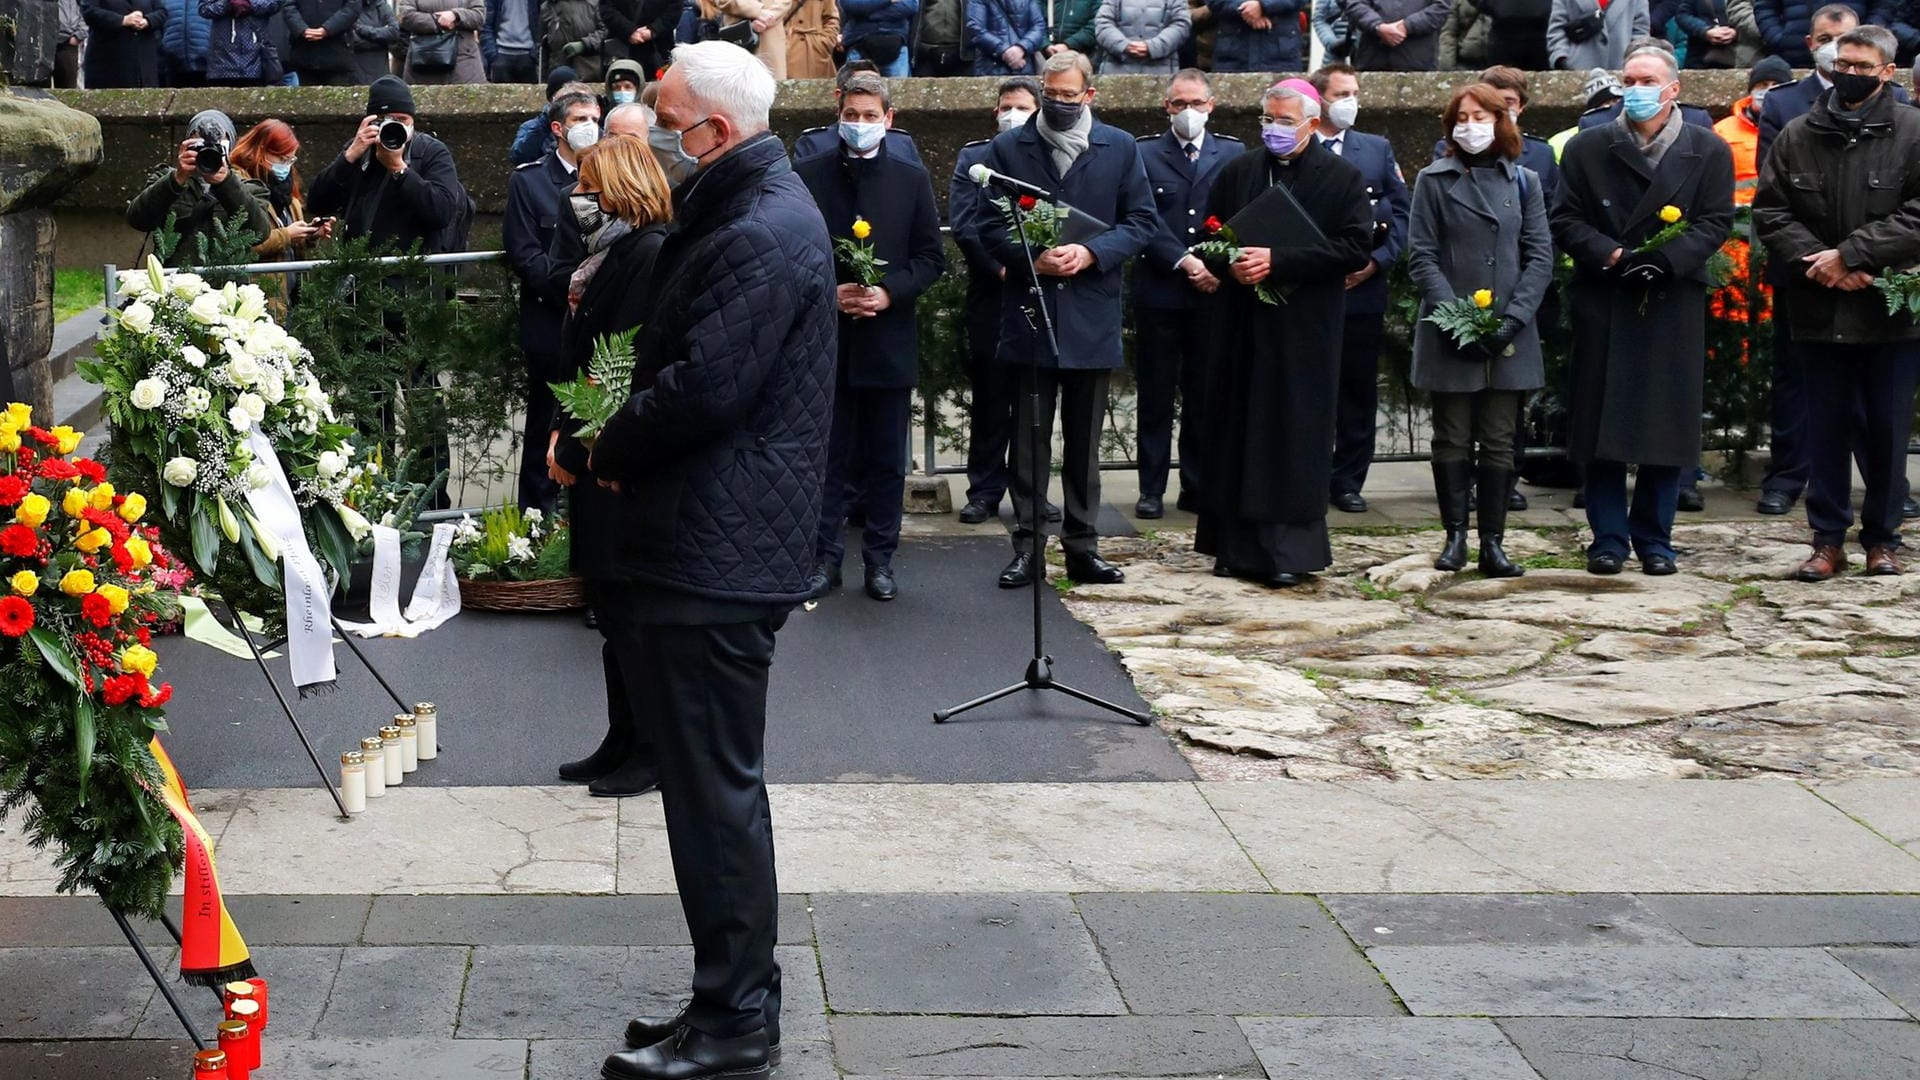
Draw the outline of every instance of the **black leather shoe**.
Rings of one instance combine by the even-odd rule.
[[[1045,508],[1045,517],[1048,522],[1060,522],[1063,518],[1063,513],[1060,507],[1056,504],[1048,502]]]
[[[998,504],[975,499],[968,502],[957,515],[961,523],[972,524],[978,524],[998,516]]]
[[[1216,559],[1212,569],[1212,575],[1216,577],[1227,578],[1235,576],[1235,573],[1229,565],[1222,560]]]
[[[1590,554],[1587,563],[1587,571],[1591,574],[1607,576],[1616,575],[1620,573],[1623,567],[1623,560],[1619,555],[1609,554]]]
[[[865,571],[865,592],[871,598],[877,601],[891,601],[897,597],[897,588],[894,576],[890,566],[868,566]]]
[[[1176,507],[1180,512],[1197,513],[1201,510],[1197,494],[1183,490],[1176,500]]]
[[[1689,484],[1679,489],[1677,501],[1677,510],[1685,512],[1700,512],[1704,510],[1704,498],[1697,485]]]
[[[1122,570],[1093,553],[1079,554],[1069,553],[1066,557],[1066,574],[1071,581],[1081,584],[1114,584],[1124,582],[1125,576]]]
[[[600,624],[595,609],[590,606],[585,611],[583,618],[583,623],[586,628],[598,630]]]
[[[1516,488],[1510,491],[1508,498],[1508,511],[1525,511],[1529,509],[1529,503],[1527,497]]]
[[[1672,557],[1663,555],[1649,555],[1640,559],[1642,572],[1649,576],[1667,576],[1677,573],[1677,566],[1675,561]]]
[[[1576,490],[1572,500],[1572,509],[1585,509],[1587,502],[1584,489]]]
[[[1162,497],[1157,495],[1142,495],[1135,505],[1135,514],[1137,518],[1150,520],[1163,518],[1164,510]]]
[[[817,600],[830,591],[841,587],[843,583],[842,570],[840,566],[822,561],[816,564],[808,580],[809,596]]]
[[[651,763],[637,762],[627,762],[611,772],[589,783],[588,791],[591,796],[607,798],[623,798],[641,795],[658,788],[658,771]]]
[[[1311,580],[1312,575],[1308,574],[1285,572],[1277,572],[1264,580],[1264,584],[1272,588],[1291,588],[1305,584]]]
[[[1775,516],[1788,514],[1794,505],[1794,498],[1786,493],[1778,491],[1763,491],[1756,502],[1756,511],[1761,514]]]
[[[685,1024],[685,1008],[671,1016],[637,1017],[629,1021],[625,1034],[626,1045],[631,1049],[639,1049],[654,1045],[673,1037]],[[781,1059],[779,1020],[775,1019],[767,1024],[765,1030],[768,1040],[768,1060],[770,1066],[779,1066]]]
[[[1902,519],[1909,520],[1920,518],[1920,502],[1911,496],[1904,500],[1902,507]]]
[[[1357,492],[1337,492],[1330,496],[1329,502],[1332,507],[1346,513],[1364,513],[1369,508],[1366,500]]]
[[[715,1038],[683,1025],[669,1038],[648,1046],[615,1054],[606,1059],[602,1071],[603,1080],[705,1080],[709,1078],[727,1078],[731,1080],[752,1080],[769,1077],[771,1072],[768,1033],[764,1030],[730,1039]]]
[[[600,745],[588,757],[559,765],[558,772],[560,779],[572,782],[590,782],[612,773],[619,767],[626,757],[628,740],[623,734],[618,734],[610,728]]]
[[[998,578],[998,586],[1004,589],[1010,589],[1026,587],[1032,583],[1033,566],[1031,553],[1023,551],[1015,555]]]

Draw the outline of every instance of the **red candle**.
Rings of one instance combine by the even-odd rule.
[[[249,1036],[249,1025],[243,1020],[228,1020],[220,1023],[217,1030],[220,1049],[228,1056],[225,1071],[221,1075],[230,1080],[249,1080],[250,1069],[247,1065],[248,1055],[245,1047]]]
[[[270,994],[267,982],[264,978],[255,977],[246,981],[253,987],[254,992],[253,996],[260,1006],[259,1026],[262,1033],[270,1023]]]
[[[197,1080],[226,1080],[229,1076],[227,1054],[218,1049],[198,1050],[195,1055],[193,1077]]]
[[[245,1036],[232,1051],[234,1061],[245,1070],[259,1069],[261,1065],[261,1034],[258,1022],[261,1010],[258,1002],[245,998],[234,1000],[228,1007],[228,1020],[243,1022],[247,1028]]]

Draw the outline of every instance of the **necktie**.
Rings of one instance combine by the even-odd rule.
[[[1188,161],[1193,162],[1197,161],[1198,151],[1197,145],[1190,143],[1186,143],[1184,151]]]
[[[1343,151],[1343,139],[1338,137],[1327,141],[1329,148],[1338,156],[1344,156]]]

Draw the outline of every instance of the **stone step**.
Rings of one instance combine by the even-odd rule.
[[[93,358],[96,343],[105,323],[104,308],[97,306],[56,324],[49,362],[53,380],[52,397],[54,423],[68,425],[94,435],[94,429],[101,426],[103,399],[101,388],[85,380],[77,370],[77,361]]]

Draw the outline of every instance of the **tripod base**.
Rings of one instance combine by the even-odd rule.
[[[1052,660],[1050,656],[1038,656],[1031,659],[1022,682],[1008,686],[950,708],[933,712],[935,724],[942,724],[955,716],[1024,690],[1055,691],[1075,699],[1132,719],[1137,725],[1146,726],[1152,723],[1152,716],[1103,699],[1054,680],[1052,672]]]

